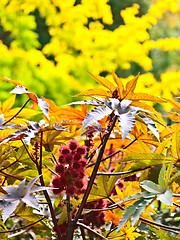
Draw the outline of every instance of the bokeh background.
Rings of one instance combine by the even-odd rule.
[[[180,82],[180,1],[172,0],[99,0],[0,0],[0,76],[4,76],[13,79],[26,85],[30,91],[35,92],[39,97],[42,96],[54,100],[56,104],[60,106],[72,100],[71,96],[88,88],[97,87],[95,81],[88,72],[101,75],[111,79],[110,75],[113,69],[125,81],[140,73],[137,92],[147,92],[151,94],[168,98],[172,98],[172,96],[179,96]],[[0,81],[0,89],[1,87],[0,99],[3,101],[9,97],[9,93],[13,88],[12,84],[6,82]],[[19,105],[23,102],[23,96],[18,96]],[[168,104],[165,107],[167,111],[170,107]]]

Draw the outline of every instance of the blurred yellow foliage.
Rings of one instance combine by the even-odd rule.
[[[108,0],[91,1],[83,0],[77,5],[75,0],[62,1],[56,0],[9,0],[1,0],[0,9],[0,18],[2,27],[4,32],[9,35],[11,40],[9,45],[0,40],[0,60],[1,76],[13,78],[27,85],[30,90],[39,91],[38,95],[43,95],[54,99],[57,104],[67,103],[67,96],[91,87],[95,84],[87,71],[97,74],[114,71],[118,69],[130,69],[132,62],[136,63],[143,69],[144,73],[140,75],[140,82],[138,91],[150,93],[168,98],[172,98],[172,93],[177,95],[180,87],[180,81],[178,81],[180,74],[179,69],[171,69],[166,73],[162,73],[160,82],[157,82],[152,73],[148,72],[152,69],[153,63],[149,54],[151,50],[158,49],[165,51],[170,51],[180,49],[180,37],[168,37],[156,39],[151,39],[150,34],[152,27],[156,25],[161,18],[167,14],[179,14],[180,10],[180,2],[177,0],[151,0],[151,4],[147,13],[142,16],[137,16],[139,12],[139,5],[136,4],[121,11],[120,14],[123,18],[124,24],[119,26],[114,30],[110,30],[104,27],[113,23],[113,16]],[[45,20],[49,36],[49,40],[42,46],[39,41],[37,31],[37,22],[34,14],[35,10],[39,13],[40,17]],[[2,97],[7,99],[7,90],[10,86],[3,83],[3,92]],[[173,22],[173,28],[178,24],[178,17]],[[167,20],[167,25],[172,26]]]

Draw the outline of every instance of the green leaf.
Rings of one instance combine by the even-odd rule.
[[[173,183],[175,181],[180,178],[180,171],[179,171],[174,174],[173,175],[170,179],[169,181],[169,185]]]
[[[172,157],[168,156],[163,155],[165,154],[148,153],[135,153],[137,154],[133,154],[117,161],[118,162],[125,162],[132,161],[147,160],[154,160],[159,161],[158,164],[161,164],[162,162],[162,160],[169,162],[173,161],[172,160]]]
[[[154,196],[150,196],[147,198],[141,198],[135,202],[134,203],[133,205],[128,206],[122,218],[119,223],[118,227],[116,231],[119,231],[124,224],[129,220],[130,216],[132,216],[131,221],[131,225],[134,226],[136,222],[139,218],[142,213],[144,212],[146,207],[151,203]],[[139,195],[134,194],[137,196]]]
[[[172,202],[173,198],[173,194],[171,190],[166,190],[165,192],[161,194],[157,194],[157,200],[159,200],[163,203],[167,205],[172,206],[173,204],[173,200]]]
[[[41,217],[41,216],[36,214],[32,211],[35,211],[30,207],[26,206],[22,207],[22,204],[21,206],[17,208],[16,213],[16,215],[22,218],[31,222],[35,222],[39,220]],[[43,224],[39,222],[38,224],[43,225]]]
[[[110,177],[109,181],[107,175],[101,175],[97,178],[96,183],[97,184],[94,184],[91,190],[90,194],[88,198],[88,202],[90,201],[94,201],[100,199],[104,199],[110,196],[112,189],[113,188],[116,181],[119,177],[120,176],[116,176]]]
[[[142,193],[137,193],[128,197],[123,199],[123,200],[118,203],[121,204],[125,202],[138,199],[143,197],[145,199],[153,199],[155,196],[156,195],[149,192],[140,192]]]
[[[161,229],[157,229],[152,227],[148,227],[151,231],[155,233],[157,237],[158,236],[160,239],[161,240],[178,240],[179,238],[180,237],[176,237],[172,235],[171,235],[167,232],[166,232]]]
[[[134,204],[136,207],[136,208],[132,216],[131,221],[131,225],[134,226],[136,222],[139,218],[141,214],[142,213],[144,212],[147,205],[149,205],[149,203],[150,203],[152,199],[151,198],[147,200],[148,199],[141,198],[141,199],[135,202]]]
[[[166,170],[166,166],[164,162],[163,161],[162,167],[160,171],[158,179],[158,183],[160,187],[160,190],[163,191],[165,190],[167,184],[168,183],[164,181],[167,180],[165,178]]]
[[[160,187],[156,184],[153,182],[148,180],[144,180],[144,181],[140,183],[140,186],[144,189],[151,193],[156,194],[157,194],[161,193]]]
[[[127,208],[122,218],[119,223],[118,227],[116,231],[117,232],[125,225],[123,224],[127,224],[126,223],[129,219],[131,215],[135,212],[136,206],[132,205],[128,207]]]

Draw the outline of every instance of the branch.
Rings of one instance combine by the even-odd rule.
[[[76,223],[80,216],[82,212],[89,195],[93,184],[96,177],[97,172],[102,159],[103,154],[105,149],[106,144],[113,129],[115,125],[116,119],[117,121],[117,116],[115,116],[113,120],[112,124],[107,134],[105,135],[104,136],[103,142],[99,152],[99,154],[96,161],[93,171],[89,180],[87,188],[82,200],[79,208],[75,216],[74,220],[71,221],[69,225],[66,238],[67,240],[71,240],[73,238],[74,228],[76,224]]]
[[[58,225],[58,221],[57,221],[55,213],[53,207],[51,200],[47,191],[48,190],[43,190],[44,195],[46,199],[47,203],[49,207],[52,219],[56,232],[58,236],[58,239],[61,239],[61,236],[60,231]],[[43,135],[41,132],[40,148],[40,153],[39,166],[37,162],[37,166],[38,172],[40,176],[40,180],[41,186],[45,186],[44,179],[42,173],[42,148],[43,146],[42,141]]]
[[[23,109],[30,100],[30,97],[23,105],[18,112],[14,115],[8,120],[1,125],[4,126],[17,116]]]

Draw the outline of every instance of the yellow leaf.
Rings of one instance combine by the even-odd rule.
[[[176,126],[174,133],[172,137],[172,156],[179,159],[180,157],[180,137],[179,128]]]
[[[98,96],[111,97],[112,97],[112,94],[110,92],[103,89],[97,88],[93,88],[95,89],[90,89],[82,92],[82,93],[76,95],[73,97],[86,96],[90,96],[94,95]]]
[[[129,93],[128,96],[128,99],[135,101],[143,100],[144,101],[151,101],[161,103],[167,102],[159,97],[154,96],[146,93]],[[127,96],[125,97],[126,99],[127,97]]]
[[[98,83],[107,88],[112,92],[117,88],[109,81],[109,80],[105,78],[100,76],[94,75],[91,73],[90,74]]]
[[[139,75],[139,74],[131,80],[126,84],[125,97],[126,99],[127,97],[127,96],[135,90],[137,82]]]
[[[173,121],[176,122],[180,122],[180,115],[178,113],[174,112],[172,113],[170,113],[172,114],[168,116],[164,116],[162,117],[169,118]]]
[[[170,102],[173,106],[174,107],[179,110],[180,110],[180,103],[174,101],[169,99],[163,98],[164,99],[166,100],[164,101]]]
[[[3,103],[2,108],[2,112],[4,113],[11,109],[11,108],[14,104],[16,96],[17,95],[14,95],[12,96]]]
[[[124,93],[124,87],[121,79],[116,75],[114,71],[113,70],[112,75],[114,80],[118,86],[119,90],[119,95],[120,99],[123,99]]]

